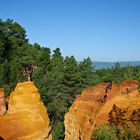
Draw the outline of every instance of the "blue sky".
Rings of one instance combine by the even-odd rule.
[[[30,41],[31,44],[36,42],[43,46],[47,46],[53,50],[54,48],[59,47],[61,51],[64,56],[69,55],[73,55],[79,60],[89,56],[94,60],[99,61],[131,61],[140,60],[140,0],[0,0],[0,17],[4,20],[8,18],[14,19],[26,29],[27,33],[27,37]]]

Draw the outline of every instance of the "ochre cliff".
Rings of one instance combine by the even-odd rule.
[[[0,115],[4,114],[6,111],[5,102],[4,93],[4,89],[2,88],[0,88]]]
[[[52,139],[51,134],[51,129],[48,116],[47,111],[41,100],[38,90],[32,82],[25,82],[21,83],[18,83],[14,91],[14,92],[11,93],[9,101],[9,107],[7,113],[7,114],[0,116],[0,137],[1,137],[6,140],[50,140]]]
[[[124,108],[130,107],[130,111],[136,109],[140,106],[140,95],[138,95],[138,81],[132,80],[130,81],[124,81],[119,85],[115,84],[114,82],[110,83],[100,83],[93,87],[84,90],[81,95],[78,96],[75,100],[70,108],[68,113],[65,116],[65,122],[64,120],[65,128],[65,140],[90,140],[92,131],[93,131],[95,123],[97,125],[101,123],[103,123],[108,120],[108,114],[111,110],[114,104],[115,104],[119,107]]]

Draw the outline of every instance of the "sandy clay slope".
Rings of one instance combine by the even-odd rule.
[[[22,83],[18,83],[14,91],[14,92],[11,93],[9,101],[9,107],[7,113],[4,114],[0,116],[0,137],[1,137],[6,140],[50,140],[52,139],[51,134],[51,129],[48,116],[47,111],[40,98],[40,96],[38,92],[38,90],[33,83],[34,82],[24,82]]]
[[[140,107],[140,96],[138,92],[138,81],[132,80],[130,81],[124,81],[120,84],[118,85],[113,82],[111,83],[100,83],[93,87],[84,90],[81,95],[78,96],[75,100],[70,108],[68,113],[65,116],[65,122],[64,120],[65,128],[65,140],[90,140],[91,134],[94,128],[95,124],[97,125],[103,123],[107,121],[109,117],[109,114],[108,114],[111,110],[114,104],[121,108],[129,108],[130,112]]]

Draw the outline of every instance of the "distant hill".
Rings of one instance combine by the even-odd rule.
[[[96,69],[107,68],[111,68],[113,66],[115,66],[113,65],[117,62],[104,62],[94,61],[93,64],[94,64]],[[122,66],[120,67],[124,67],[128,65],[133,66],[140,66],[140,61],[123,61],[118,63]]]

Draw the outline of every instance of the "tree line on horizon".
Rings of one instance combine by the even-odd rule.
[[[42,46],[36,43],[34,44],[30,44],[27,38],[26,32],[24,28],[16,22],[10,19],[6,20],[7,21],[0,20],[0,87],[4,87],[5,91],[5,97],[9,96],[10,92],[14,89],[17,83],[20,82],[27,81],[29,76],[33,81],[38,88],[43,102],[46,107],[47,107],[49,116],[51,122],[53,138],[55,140],[59,140],[64,139],[64,115],[68,110],[77,95],[79,95],[83,89],[96,84],[100,82],[108,82],[115,81],[117,84],[124,80],[131,80],[135,79],[140,81],[140,66],[134,67],[128,65],[128,66],[122,68],[118,62],[111,68],[102,69],[96,70],[92,61],[89,57],[84,59],[78,63],[74,56],[69,56],[63,57],[59,48],[57,48],[51,53],[50,48]]]

